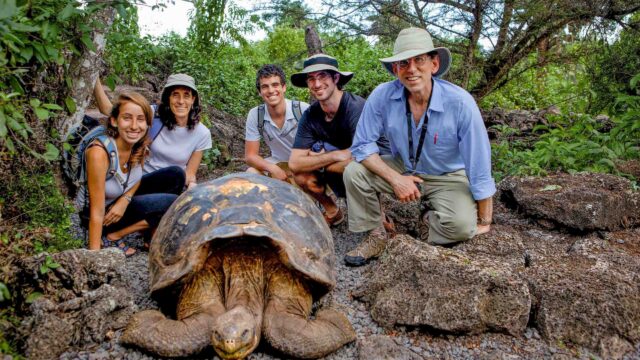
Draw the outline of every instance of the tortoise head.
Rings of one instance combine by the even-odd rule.
[[[213,323],[211,339],[211,343],[215,350],[222,359],[243,359],[253,352],[259,343],[261,335],[261,321],[254,316],[246,307],[240,305],[235,307],[218,317]]]

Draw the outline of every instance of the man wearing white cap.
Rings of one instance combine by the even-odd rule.
[[[420,218],[428,228],[423,237],[431,244],[447,245],[470,239],[475,235],[489,232],[492,219],[492,195],[497,191],[491,173],[491,150],[485,126],[473,97],[463,89],[439,78],[448,71],[451,61],[450,51],[445,48],[434,48],[431,37],[425,29],[409,28],[401,31],[395,43],[393,57],[380,59],[386,69],[395,76],[397,80],[379,85],[368,98],[361,116],[351,150],[355,160],[345,169],[344,178],[347,194],[349,229],[354,232],[367,232],[361,243],[344,257],[348,265],[359,266],[380,255],[387,243],[387,235],[382,224],[378,196],[380,192],[392,193],[402,202],[421,200],[426,210]],[[391,144],[391,156],[381,156],[374,140],[384,134]]]

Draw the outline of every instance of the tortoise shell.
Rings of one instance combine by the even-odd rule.
[[[163,217],[152,240],[149,253],[151,291],[155,292],[177,284],[191,274],[200,270],[209,254],[217,245],[237,239],[250,239],[246,241],[266,242],[269,246],[264,248],[276,250],[281,261],[291,269],[295,269],[303,276],[320,286],[314,286],[314,295],[320,296],[332,289],[336,283],[334,246],[332,235],[319,209],[308,195],[290,184],[264,176],[246,173],[238,173],[225,176],[209,182],[203,183],[184,193],[174,202]]]

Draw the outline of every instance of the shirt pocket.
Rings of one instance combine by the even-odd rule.
[[[438,128],[428,129],[424,145],[427,149],[427,153],[430,158],[442,164],[447,163],[451,158],[456,156],[459,152],[457,134],[452,129],[448,129],[444,127],[436,127]]]

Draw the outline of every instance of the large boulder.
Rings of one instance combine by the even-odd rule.
[[[30,359],[52,359],[72,348],[85,348],[99,344],[113,336],[114,331],[124,327],[133,313],[137,310],[133,297],[125,283],[125,258],[123,252],[113,249],[94,251],[82,249],[66,251],[52,255],[44,254],[23,259],[19,262],[15,277],[10,284],[18,293],[18,307],[25,313],[19,331],[23,338],[25,356]]]
[[[604,241],[596,236],[577,239],[565,253],[536,262],[526,271],[533,298],[533,322],[547,340],[567,342],[595,349],[606,358],[618,358],[633,349],[640,339],[640,264],[636,254],[629,254],[620,242],[621,234],[611,241]],[[636,231],[636,247],[640,236]]]
[[[456,246],[455,250],[460,252],[471,258],[476,260],[485,259],[501,264],[501,266],[507,266],[511,271],[518,272],[523,271],[525,267],[529,266],[531,260],[529,252],[525,249],[522,234],[511,227],[502,225],[494,224],[489,233],[475,237]]]
[[[640,194],[632,189],[630,181],[624,178],[606,174],[581,173],[576,175],[562,174],[557,174],[544,177],[508,177],[498,185],[501,192],[500,199],[509,205],[518,209],[526,215],[540,220],[541,225],[549,227],[564,227],[578,231],[614,230],[636,226],[640,224]]]
[[[527,325],[531,303],[528,287],[524,281],[506,266],[497,261],[486,259],[478,259],[455,250],[432,246],[418,241],[406,235],[399,235],[389,241],[386,255],[363,276],[368,280],[355,294],[369,304],[373,319],[387,328],[396,325],[427,326],[439,330],[458,333],[480,333],[488,331],[500,331],[515,335],[521,335]]]

